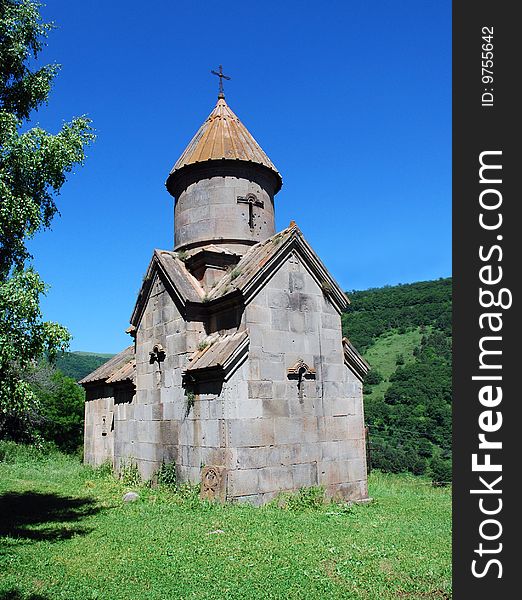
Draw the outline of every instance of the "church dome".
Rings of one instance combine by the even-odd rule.
[[[275,193],[281,188],[282,180],[280,173],[247,129],[227,104],[224,97],[220,96],[215,107],[206,120],[201,126],[175,164],[170,173],[166,183],[167,188],[172,192],[172,188],[177,175],[187,167],[212,161],[240,161],[260,165],[269,169],[276,175],[277,183]]]

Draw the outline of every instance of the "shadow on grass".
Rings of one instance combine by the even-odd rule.
[[[19,590],[15,589],[4,591],[0,591],[0,600],[52,600],[47,596],[45,596],[38,594],[33,593],[27,596],[27,595],[22,594]]]
[[[27,492],[22,493],[8,492],[0,496],[0,539],[6,537],[37,541],[55,541],[67,539],[80,534],[85,534],[92,530],[78,525],[81,520],[87,517],[98,513],[100,509],[97,505],[95,500],[87,498],[76,498],[49,493]],[[5,599],[0,594],[0,600]]]

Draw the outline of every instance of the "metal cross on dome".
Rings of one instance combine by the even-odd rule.
[[[211,70],[211,73],[219,77],[219,91],[218,98],[224,98],[223,78],[224,79],[229,80],[232,78],[223,74],[222,65],[219,65],[219,72],[215,71],[216,70]]]

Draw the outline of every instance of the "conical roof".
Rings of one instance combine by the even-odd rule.
[[[170,172],[170,176],[186,166],[212,160],[236,160],[252,162],[265,166],[275,172],[281,178],[279,173],[271,161],[250,133],[228,105],[223,97],[219,97],[216,106],[194,136]]]

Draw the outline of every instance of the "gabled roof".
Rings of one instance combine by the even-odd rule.
[[[370,366],[349,340],[348,338],[344,337],[342,341],[343,345],[345,363],[356,376],[362,381],[370,369]]]
[[[175,298],[182,307],[185,307],[188,302],[197,303],[202,302],[204,295],[204,290],[198,282],[186,268],[183,262],[178,257],[176,252],[155,249],[149,265],[130,320],[131,325],[137,327],[148,299],[156,273],[162,274]]]
[[[246,356],[245,350],[247,349],[249,343],[249,339],[247,331],[240,331],[235,333],[226,335],[213,334],[204,341],[207,345],[193,354],[189,359],[190,364],[184,373],[194,376],[196,376],[204,371],[218,371],[228,376],[225,379],[231,374],[230,372],[234,367],[239,366],[242,357]]]
[[[295,251],[322,288],[324,293],[340,311],[345,310],[349,304],[347,296],[330,274],[305,239],[296,224],[292,223],[289,227],[264,241],[252,246],[233,269],[219,281],[217,285],[208,294],[207,301],[216,300],[234,291],[240,291],[246,302],[259,288],[288,256],[290,252]]]
[[[250,133],[230,108],[224,98],[219,98],[216,106],[194,136],[170,172],[170,176],[186,166],[207,161],[225,159],[246,161],[262,165],[272,170],[281,178],[276,168]]]
[[[137,327],[139,323],[150,294],[155,276],[160,273],[164,276],[164,280],[174,299],[183,311],[189,305],[208,314],[219,304],[235,297],[247,302],[268,280],[288,257],[291,252],[296,252],[331,302],[340,313],[348,307],[349,301],[344,292],[328,272],[326,268],[306,241],[298,227],[293,225],[266,240],[251,247],[234,268],[230,269],[217,284],[207,293],[178,257],[176,252],[159,250],[155,250],[130,320],[132,326]]]
[[[79,381],[80,384],[99,382],[104,382],[109,383],[109,378],[112,382],[128,380],[134,382],[135,372],[135,362],[134,345],[132,345],[110,359],[94,371]]]

